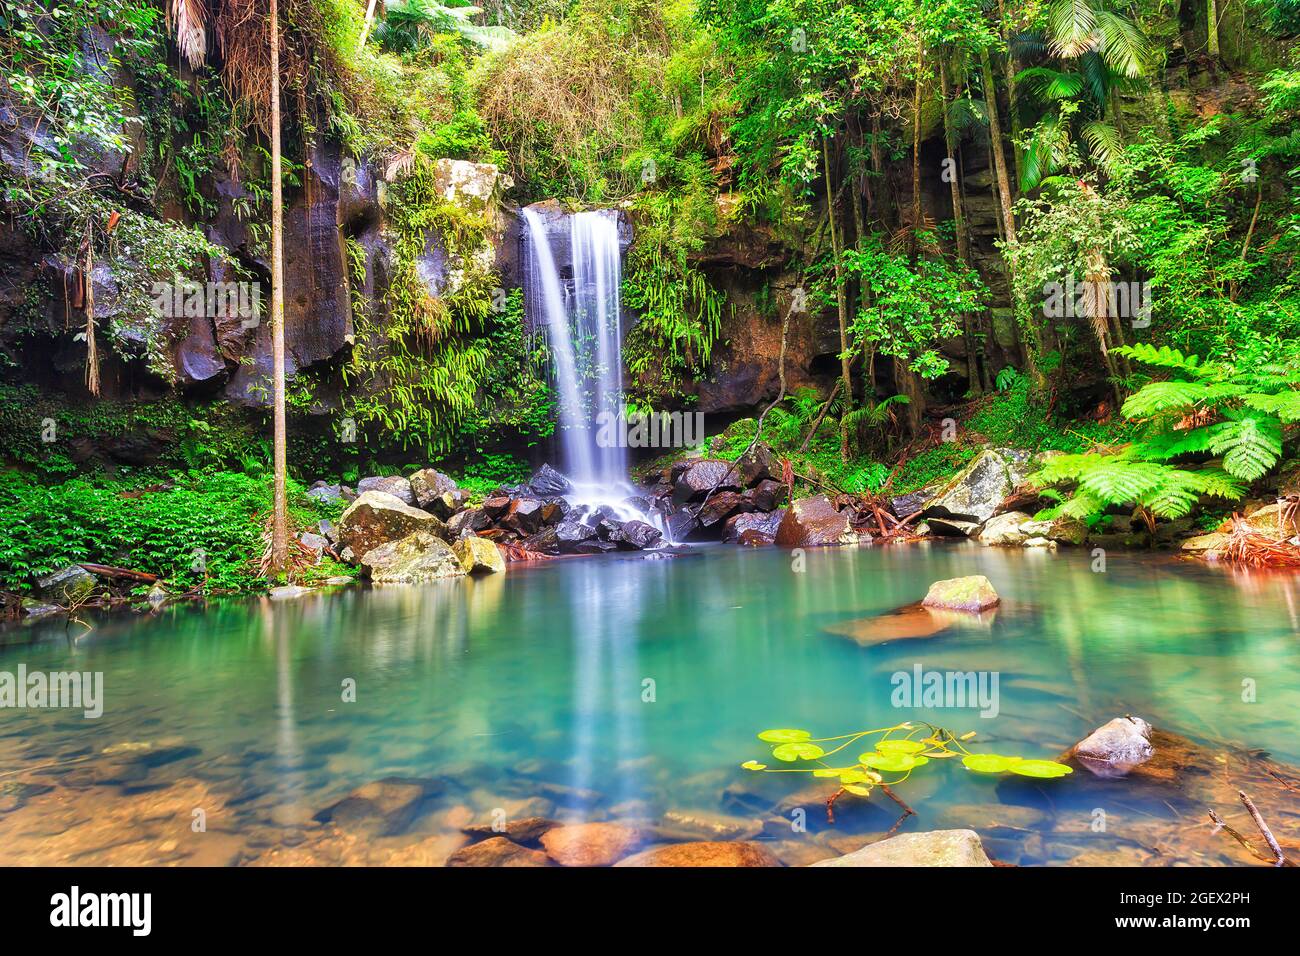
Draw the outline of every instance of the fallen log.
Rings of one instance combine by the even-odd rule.
[[[154,583],[160,581],[159,576],[149,573],[125,568],[89,563],[80,563],[78,566],[91,573],[101,577],[139,581],[145,583]]]

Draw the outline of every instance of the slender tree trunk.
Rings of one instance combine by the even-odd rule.
[[[274,492],[271,561],[271,573],[278,578],[286,571],[288,558],[288,529],[286,483],[287,465],[286,434],[283,245],[283,215],[282,174],[278,0],[270,0],[271,96],[271,188],[272,192],[271,265],[271,328],[273,359],[274,445]]]
[[[850,407],[852,394],[849,357],[847,306],[840,259],[840,243],[836,226],[835,203],[829,158],[829,136],[823,134],[823,160],[828,219],[832,247],[841,352],[842,385],[846,408]],[[845,464],[849,460],[848,437],[847,428],[841,424],[841,459]]]
[[[955,140],[949,114],[949,86],[947,74],[947,64],[941,56],[938,63],[944,136],[948,163],[948,174],[953,212],[957,257],[962,266],[969,266],[969,238],[965,226],[960,180],[960,169],[956,156]],[[982,391],[979,378],[978,363],[975,353],[975,340],[972,328],[972,319],[970,313],[963,313],[963,342],[966,354],[967,377],[970,394],[979,395]]]
[[[1005,237],[1008,242],[1013,243],[1017,241],[1016,230],[1013,211],[1011,190],[997,102],[997,96],[987,50],[981,50],[981,71],[985,88],[985,96],[988,114],[990,135],[998,197],[1002,213]]]
[[[917,72],[914,86],[913,121],[912,203],[911,222],[912,235],[909,247],[915,252],[917,243],[916,233],[922,226],[922,209],[920,179],[921,112],[924,63],[924,44],[918,44]]]
[[[1016,189],[1023,179],[1021,150],[1018,144],[1021,132],[1017,105],[1018,101],[1015,66],[1009,42],[1004,66],[1008,92],[1008,123],[1011,136]],[[1006,43],[1006,22],[1003,2],[999,1],[999,35]]]
[[[1208,52],[1211,57],[1217,59],[1220,55],[1217,6],[1216,0],[1206,0],[1207,24]]]

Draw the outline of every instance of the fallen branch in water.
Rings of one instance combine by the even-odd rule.
[[[1285,855],[1253,802],[1245,792],[1239,790],[1238,795],[1264,838],[1271,852],[1271,857],[1261,852],[1255,844],[1220,818],[1212,808],[1208,814],[1216,829],[1224,831],[1235,840],[1253,856],[1263,862],[1270,862],[1274,867],[1295,866]]]

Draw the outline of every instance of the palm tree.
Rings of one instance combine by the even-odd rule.
[[[1146,38],[1133,21],[1105,5],[1113,0],[1055,0],[1047,10],[1045,31],[1026,33],[1015,41],[1021,54],[1046,53],[1051,65],[1035,65],[1018,73],[1016,79],[1045,109],[1026,151],[1022,172],[1022,189],[1032,189],[1063,165],[1072,145],[1081,143],[1102,170],[1112,168],[1121,147],[1120,131],[1106,115],[1116,89],[1139,79],[1146,71],[1150,56]]]

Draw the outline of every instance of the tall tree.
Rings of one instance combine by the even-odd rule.
[[[288,528],[286,482],[287,468],[283,269],[283,213],[280,91],[280,40],[278,18],[278,0],[270,0],[270,55],[271,65],[270,88],[271,185],[272,215],[271,240],[271,326],[273,366],[274,444],[274,493],[270,571],[275,576],[284,575],[288,561]]]

